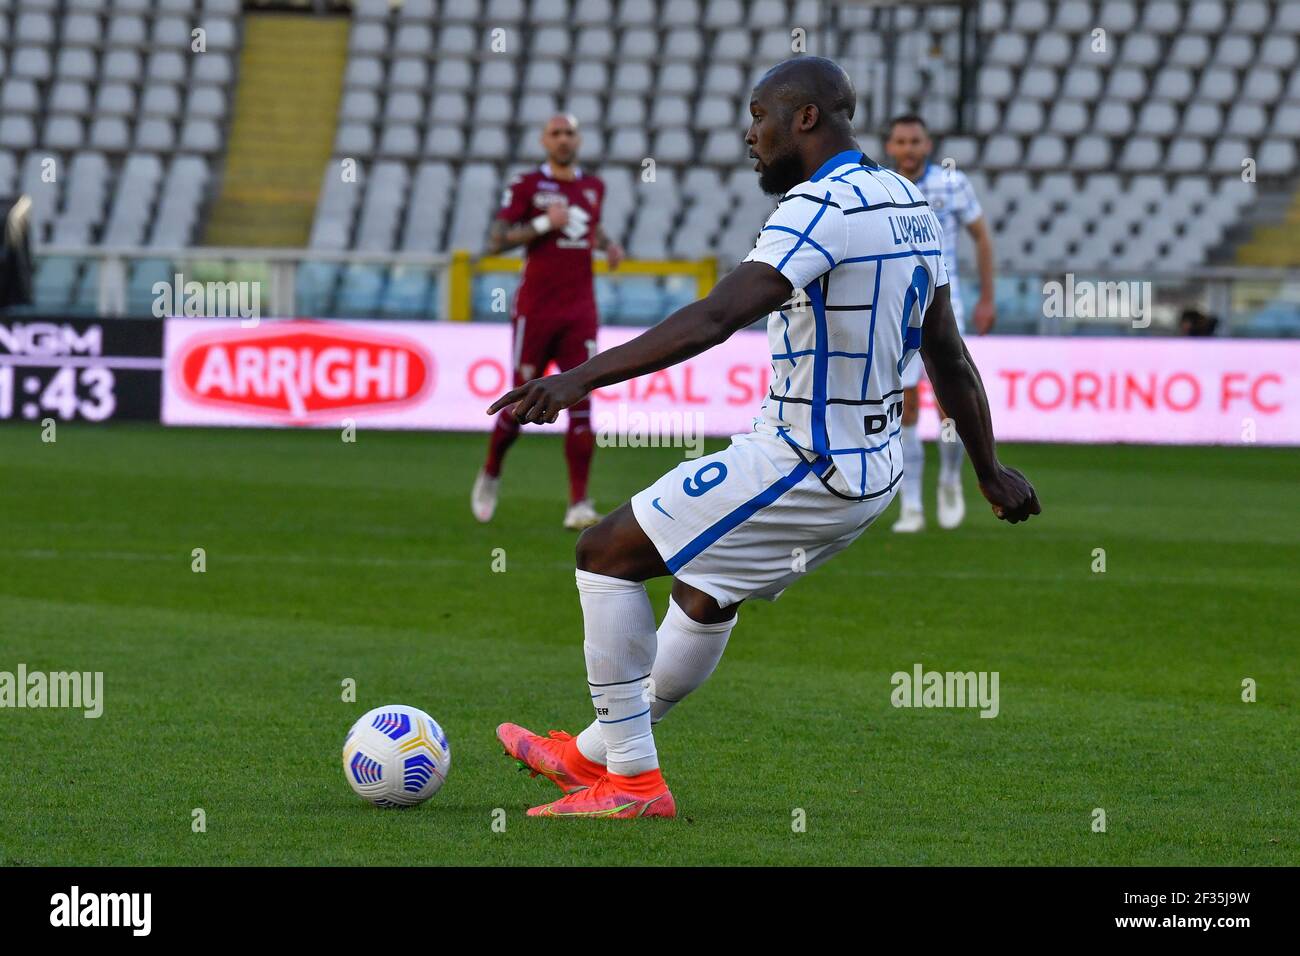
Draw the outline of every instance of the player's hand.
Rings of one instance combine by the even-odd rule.
[[[514,404],[512,412],[515,419],[522,423],[551,423],[556,421],[561,410],[571,406],[586,397],[587,391],[570,372],[566,372],[532,380],[508,392],[497,400],[488,410],[487,415],[494,415],[507,406]]]
[[[976,332],[981,335],[987,334],[993,328],[996,317],[996,309],[995,302],[991,299],[980,299],[977,303],[973,315],[973,320]]]
[[[980,481],[980,490],[989,502],[996,517],[1014,524],[1026,520],[1032,515],[1041,514],[1041,507],[1033,487],[1023,474],[1016,469],[998,465],[996,474],[987,481]]]
[[[624,259],[625,255],[624,250],[617,242],[610,241],[606,246],[605,253],[607,263],[610,270],[617,270]]]
[[[568,225],[569,219],[569,213],[567,207],[556,204],[547,207],[547,215],[550,220],[553,229],[562,229]]]

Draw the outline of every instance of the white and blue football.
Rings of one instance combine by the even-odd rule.
[[[380,807],[408,807],[422,803],[437,793],[445,781],[451,765],[451,751],[447,737],[435,720],[427,713],[415,707],[394,704],[375,708],[358,719],[345,738],[342,755],[344,772],[353,791],[366,800]]]

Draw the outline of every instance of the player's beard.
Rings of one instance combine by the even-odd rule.
[[[764,163],[759,178],[760,189],[766,194],[777,196],[782,195],[804,179],[801,157],[795,149],[791,148]]]

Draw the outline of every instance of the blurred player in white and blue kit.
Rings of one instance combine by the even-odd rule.
[[[711,675],[736,623],[742,601],[772,598],[855,541],[888,505],[904,477],[901,431],[903,368],[921,352],[937,391],[966,443],[983,492],[999,518],[1015,523],[1040,512],[1034,490],[1023,475],[998,463],[986,396],[953,321],[939,222],[916,186],[867,157],[854,142],[851,121],[857,99],[846,72],[827,59],[802,55],[772,68],[754,89],[746,141],[763,191],[781,197],[748,256],[702,300],[678,310],[658,325],[566,372],[528,382],[496,400],[490,414],[511,406],[520,422],[549,422],[592,391],[673,365],[718,344],[766,314],[773,375],[752,431],[734,436],[726,450],[678,465],[584,533],[578,542],[576,581],[583,612],[587,681],[596,719],[576,737],[557,730],[544,737],[510,722],[497,729],[506,752],[560,787],[565,796],[530,810],[529,816],[605,819],[676,815],[676,804],[660,770],[652,726]],[[675,580],[668,610],[658,628],[644,581],[670,574]],[[887,627],[889,595],[879,595],[879,610]],[[747,781],[738,780],[737,797],[743,801]]]
[[[965,309],[959,290],[957,255],[960,232],[963,227],[974,241],[981,292],[973,316],[976,333],[985,335],[994,325],[994,255],[990,232],[969,178],[952,164],[937,165],[929,160],[934,146],[922,117],[909,114],[892,119],[884,149],[898,172],[911,181],[928,201],[942,228],[943,255],[949,277],[951,305],[960,332],[965,333]],[[919,407],[918,386],[924,371],[921,362],[910,362],[903,374],[904,400],[902,440],[906,471],[900,495],[902,505],[900,517],[892,529],[897,532],[923,531],[925,523],[922,490],[924,451],[918,428]],[[938,521],[946,530],[959,526],[964,518],[965,508],[961,484],[963,447],[954,433],[939,441]]]

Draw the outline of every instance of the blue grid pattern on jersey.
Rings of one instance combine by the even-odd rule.
[[[778,434],[797,448],[824,457],[858,455],[861,475],[859,494],[866,498],[867,456],[884,451],[901,432],[901,424],[875,445],[831,447],[826,430],[826,409],[829,404],[883,405],[889,398],[902,393],[900,388],[876,399],[867,399],[874,354],[876,317],[883,261],[914,256],[941,256],[941,250],[911,249],[835,260],[809,236],[828,207],[838,208],[827,191],[820,201],[806,194],[790,194],[781,200],[804,198],[820,206],[802,231],[782,226],[764,227],[798,236],[798,241],[782,260],[782,266],[805,241],[825,255],[830,265],[820,287],[815,284],[805,289],[813,309],[816,347],[795,351],[789,337],[790,317],[784,309],[780,313],[784,351],[772,354],[772,367],[776,375],[778,362],[789,362],[783,395],[769,394],[769,400],[776,399],[779,418],[784,419],[786,402],[810,405],[813,448],[806,448],[794,440],[788,427],[777,427]],[[836,306],[831,309],[850,309],[870,312],[867,353],[831,350],[827,346],[826,296],[834,269],[844,263],[876,262],[872,301],[858,306]],[[855,165],[840,175],[825,176],[848,162],[828,163],[811,181],[823,178],[850,186],[862,205],[843,209],[844,216],[888,208],[917,208],[929,205],[920,191],[897,173],[866,161],[860,153]],[[864,365],[859,394],[855,398],[828,395],[829,359],[833,358],[862,360]],[[813,396],[791,395],[792,377],[800,358],[814,356]],[[890,196],[890,201],[871,203],[851,176],[865,173]],[[892,477],[889,488],[896,483]]]

